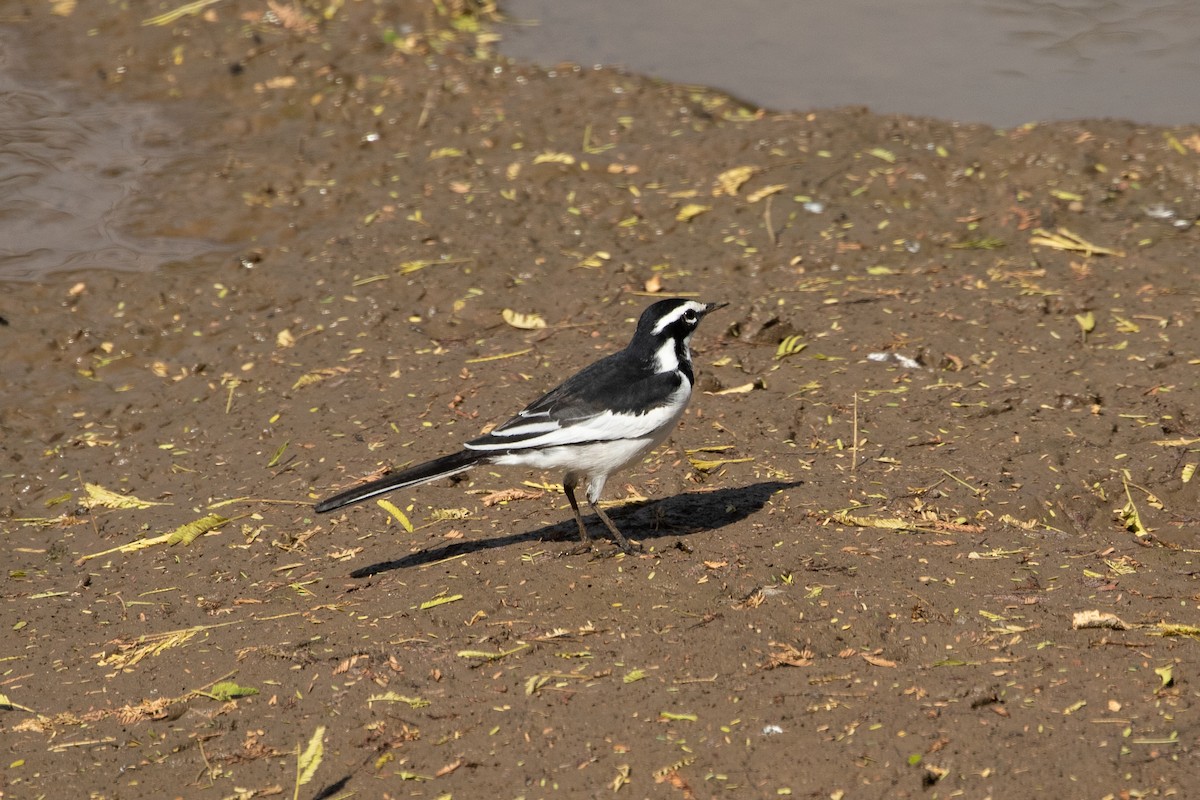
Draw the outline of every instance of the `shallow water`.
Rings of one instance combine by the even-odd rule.
[[[182,136],[149,105],[117,105],[86,100],[76,88],[43,84],[21,66],[14,36],[0,37],[0,280],[34,280],[54,272],[91,268],[149,270],[171,262],[189,259],[219,247],[213,242],[192,239],[133,235],[122,227],[124,206],[138,196],[140,181],[152,171],[162,169],[182,153]]]
[[[1029,121],[1108,117],[1160,124],[1200,123],[1200,4],[1187,0],[848,0],[821,2],[790,0],[607,0],[511,0],[502,7],[514,24],[505,26],[501,49],[507,56],[547,64],[561,62],[616,65],[671,81],[715,86],[753,103],[780,110],[800,110],[843,105],[866,105],[876,112],[912,114],[1009,126]]]

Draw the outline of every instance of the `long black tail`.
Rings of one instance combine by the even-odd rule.
[[[390,474],[371,482],[351,488],[317,503],[313,509],[318,513],[324,513],[386,493],[399,488],[418,485],[462,472],[483,461],[491,454],[465,450],[460,452],[430,461],[402,471]]]

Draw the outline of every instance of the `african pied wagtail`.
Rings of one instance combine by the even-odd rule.
[[[609,476],[637,462],[665,439],[680,418],[691,396],[694,380],[689,341],[704,315],[727,304],[706,304],[680,298],[657,301],[643,312],[628,347],[587,367],[484,436],[468,441],[460,452],[439,458],[339,493],[316,504],[315,511],[322,514],[400,488],[418,485],[457,474],[481,464],[514,465],[548,470],[564,469],[563,488],[575,516],[583,546],[591,544],[574,492],[581,480],[586,480],[586,499],[624,551],[629,552],[632,545],[597,504]]]

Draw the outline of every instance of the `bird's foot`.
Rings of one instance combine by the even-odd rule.
[[[640,542],[630,540],[623,537],[615,543],[621,551],[627,555],[632,555],[644,552],[644,548]]]
[[[596,550],[593,543],[589,540],[577,544],[561,553],[562,556],[575,556],[587,554],[594,554]]]

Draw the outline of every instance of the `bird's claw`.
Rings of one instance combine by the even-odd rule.
[[[595,549],[593,543],[590,541],[585,541],[577,544],[567,550],[563,551],[562,555],[569,556],[576,556],[586,554],[594,553]]]
[[[589,539],[588,541],[580,542],[573,547],[563,552],[562,555],[567,556],[575,556],[589,554],[599,557],[600,553],[593,541]],[[615,556],[618,552],[628,555],[635,555],[645,552],[644,547],[638,542],[627,540],[616,542],[617,547],[617,551],[610,555]]]

